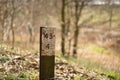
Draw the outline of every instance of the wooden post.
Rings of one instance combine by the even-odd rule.
[[[46,27],[40,27],[40,80],[54,80],[54,72],[55,58],[55,32],[54,28]]]

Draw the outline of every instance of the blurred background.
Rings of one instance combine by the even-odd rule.
[[[120,0],[0,0],[0,45],[6,45],[11,47],[11,49],[16,49],[14,48],[19,47],[23,49],[34,50],[39,52],[39,41],[40,27],[48,26],[49,27],[54,27],[56,30],[56,55],[62,55],[66,57],[69,57],[76,58],[76,62],[81,66],[85,67],[99,71],[104,71],[104,70],[113,72],[113,76],[116,73],[120,73]]]

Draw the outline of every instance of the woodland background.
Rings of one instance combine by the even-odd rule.
[[[0,0],[0,60],[1,64],[0,69],[7,73],[3,74],[1,71],[1,75],[6,75],[2,78],[5,78],[9,76],[11,68],[9,70],[8,68],[4,69],[2,68],[6,65],[2,65],[12,59],[14,62],[14,59],[19,58],[25,58],[30,57],[28,58],[28,62],[34,69],[39,63],[39,41],[40,27],[47,26],[56,28],[56,57],[59,57],[64,63],[64,60],[68,61],[68,63],[72,64],[76,64],[83,68],[87,68],[88,69],[97,71],[99,73],[104,73],[113,78],[113,80],[119,80],[120,76],[120,42],[120,0]],[[22,62],[17,61],[15,65],[22,66],[23,73],[22,74],[24,73],[24,67],[29,67],[27,66],[26,66],[26,62],[24,62],[25,64],[18,64]],[[34,75],[36,75],[37,77],[32,77],[36,80],[38,79],[38,77],[37,73],[38,74],[38,70],[33,71]],[[31,57],[27,55],[31,53],[30,55],[34,55],[34,60],[36,61],[29,60],[32,58]],[[18,77],[20,71],[18,69]],[[10,76],[15,76],[13,70],[13,75]],[[16,69],[17,68],[13,67],[12,68],[16,70]],[[8,65],[7,63],[7,67],[13,64]],[[27,76],[31,76],[30,74]],[[13,53],[15,54],[10,54]]]

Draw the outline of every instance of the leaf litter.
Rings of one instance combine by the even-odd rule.
[[[29,52],[31,51],[17,49],[15,52],[15,50],[13,51],[9,51],[5,48],[4,47],[0,48],[0,80],[39,80],[39,53],[37,52]],[[55,77],[54,79],[57,80],[117,80],[113,78],[108,76],[107,75],[103,73],[99,73],[92,70],[87,70],[86,68],[77,66],[76,65],[72,65],[70,64],[66,61],[58,57],[56,57],[55,60]],[[52,79],[48,79],[51,80],[54,78],[50,78]]]

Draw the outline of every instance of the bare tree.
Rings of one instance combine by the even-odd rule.
[[[84,8],[84,3],[86,2],[83,1],[75,0],[75,24],[74,37],[73,50],[73,56],[75,57],[77,53],[77,49],[78,41],[79,29],[80,29],[79,26],[79,22],[83,8]]]
[[[12,33],[12,48],[14,49],[15,38],[14,25],[15,13],[15,8],[14,4],[15,4],[14,0],[11,1],[11,7],[12,5],[11,9],[12,7],[11,18],[11,25],[10,25]]]
[[[1,0],[0,7],[0,20],[2,28],[2,40],[3,42],[7,40],[6,36],[7,37],[6,31],[7,32],[9,32],[5,30],[7,30],[5,23],[6,25],[6,21],[8,17],[8,11],[7,7],[8,9],[7,3],[8,5],[8,1],[6,0],[2,1]]]
[[[62,0],[62,4],[61,13],[61,22],[62,20],[61,26],[62,30],[61,31],[61,39],[62,37],[61,42],[61,51],[64,56],[65,54],[65,13],[66,5],[65,4],[66,0]]]
[[[113,5],[112,0],[107,0],[107,7],[108,11],[107,9],[109,15],[109,19],[108,20],[110,29],[112,27],[112,23],[113,11]]]
[[[9,2],[10,6],[9,4],[10,14],[10,20],[11,24],[10,22],[10,28],[12,35],[12,49],[14,49],[15,39],[15,25],[16,27],[15,21],[17,17],[21,10],[21,8],[22,4],[24,3],[18,0],[10,0]]]
[[[67,12],[66,19],[66,33],[65,31],[66,39],[66,40],[67,45],[66,43],[67,47],[66,51],[67,49],[67,54],[65,55],[70,56],[71,52],[72,45],[71,47],[72,43],[72,38],[73,40],[71,25],[72,27],[72,20],[73,16],[72,18],[73,14],[73,9],[72,2],[69,1],[69,4],[67,1],[66,10],[66,14]]]

